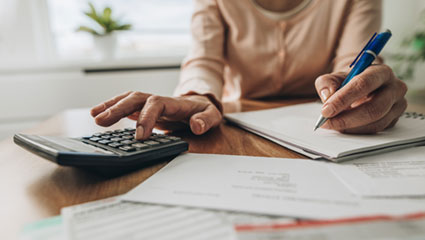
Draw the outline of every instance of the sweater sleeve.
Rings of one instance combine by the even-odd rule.
[[[380,30],[382,18],[382,0],[353,0],[348,10],[348,14],[342,28],[342,32],[336,52],[336,55],[333,61],[333,72],[345,72],[349,71],[349,66],[364,46],[374,33]],[[382,58],[378,58],[376,62],[382,62]]]
[[[225,24],[216,1],[217,0],[194,0],[194,11],[191,22],[192,42],[191,49],[187,57],[183,60],[181,71],[180,80],[174,93],[175,96],[191,95],[195,94],[208,96],[221,110],[220,100],[222,96],[224,63],[224,52]]]

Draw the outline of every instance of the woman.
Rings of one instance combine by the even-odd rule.
[[[161,97],[139,92],[125,93],[97,106],[92,109],[92,115],[100,126],[110,126],[125,116],[137,120],[136,139],[145,139],[149,137],[154,126],[170,127],[169,123],[187,122],[194,134],[202,134],[221,123],[222,117],[221,101],[242,98],[259,98],[271,96],[293,96],[310,95],[317,92],[324,104],[322,111],[323,117],[332,118],[322,127],[348,133],[376,133],[394,125],[407,106],[404,96],[407,90],[406,85],[395,77],[390,67],[383,64],[380,59],[336,93],[335,92],[349,71],[348,66],[353,60],[374,32],[379,31],[381,19],[381,0],[196,0],[192,23],[193,42],[191,51],[183,63],[180,82],[175,92],[175,97]]]

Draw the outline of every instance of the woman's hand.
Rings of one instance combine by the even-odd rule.
[[[121,118],[128,117],[137,121],[136,128],[136,139],[147,139],[151,134],[153,129],[157,124],[169,126],[170,124],[188,123],[193,133],[198,135],[204,133],[213,127],[219,125],[222,119],[222,114],[212,102],[205,96],[193,95],[181,97],[168,97],[156,96],[139,92],[129,92],[115,97],[95,107],[91,111],[91,115],[94,117],[97,124],[103,126],[109,126],[119,121]]]
[[[404,97],[407,91],[407,85],[396,77],[391,68],[386,65],[372,65],[361,74],[355,77],[347,84],[342,88],[336,92],[336,90],[345,78],[347,74],[340,73],[323,75],[316,80],[315,85],[321,99],[324,104],[322,110],[322,115],[329,119],[323,126],[324,128],[331,129],[346,133],[369,134],[378,132],[395,125],[398,119],[405,110],[407,106],[407,102]]]

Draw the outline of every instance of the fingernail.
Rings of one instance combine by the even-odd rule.
[[[326,101],[328,98],[330,94],[330,92],[328,88],[326,88],[322,90],[321,91],[320,93],[323,100],[324,101]]]
[[[322,109],[322,115],[325,117],[332,117],[333,113],[334,115],[334,111],[333,107],[328,104],[325,104]]]
[[[97,118],[99,118],[104,119],[109,117],[110,115],[110,110],[108,110],[98,115]]]
[[[136,130],[136,139],[142,139],[144,134],[144,128],[142,126],[138,126]]]
[[[196,121],[200,126],[200,130],[201,132],[204,131],[206,125],[205,122],[201,119],[196,119]]]

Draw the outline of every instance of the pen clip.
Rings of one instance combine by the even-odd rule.
[[[375,32],[371,38],[363,49],[355,59],[352,64],[351,63],[349,67],[351,68],[358,60],[362,55],[366,49],[370,46],[371,43],[375,38],[377,34],[377,32]]]

